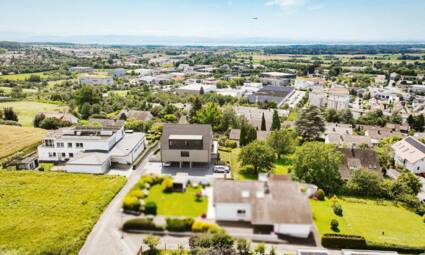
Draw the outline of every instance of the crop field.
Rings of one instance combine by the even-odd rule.
[[[57,172],[0,171],[0,193],[2,197],[0,201],[0,253],[5,254],[77,254],[84,243],[86,238],[102,212],[126,181],[124,177],[61,173]]]
[[[17,80],[25,80],[29,79],[31,75],[36,75],[43,79],[48,77],[48,75],[42,72],[37,72],[39,73],[28,73],[14,74],[4,75],[0,75],[0,79]]]
[[[52,104],[43,103],[28,101],[20,101],[18,102],[8,102],[0,103],[0,109],[7,107],[12,107],[17,114],[19,123],[26,127],[32,127],[34,118],[38,112],[59,111],[66,111],[68,106],[63,106]]]
[[[0,125],[0,159],[7,156],[19,151],[40,141],[42,137],[44,137],[48,132],[47,130],[35,128],[14,126],[4,125]]]

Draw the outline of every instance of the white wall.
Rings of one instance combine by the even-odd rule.
[[[251,219],[251,205],[247,203],[216,203],[215,206],[215,212],[216,220],[231,221],[250,221]],[[246,211],[246,212],[245,216],[237,215],[237,211],[241,209]]]
[[[281,234],[287,235],[300,238],[307,238],[309,235],[311,231],[311,227],[313,227],[309,224],[275,224],[274,227],[274,232]]]
[[[406,163],[404,163],[404,159],[400,158],[399,156],[395,155],[394,159],[397,165],[400,165],[404,167],[410,171],[416,174],[425,173],[425,158],[414,163],[410,163],[410,162],[406,160]]]
[[[65,168],[67,172],[74,173],[80,173],[99,174],[103,174],[107,172],[111,164],[110,159],[109,159],[102,165],[80,165],[66,164]]]

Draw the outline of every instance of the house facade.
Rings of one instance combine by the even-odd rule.
[[[109,76],[97,75],[82,75],[78,76],[78,84],[83,85],[113,85],[113,78]]]
[[[191,169],[194,163],[207,164],[214,162],[217,158],[217,142],[213,141],[213,132],[210,125],[186,124],[166,124],[163,129],[163,133],[161,139],[161,162],[166,162],[177,163],[181,167],[188,165]]]
[[[394,154],[394,159],[396,164],[402,166],[412,172],[418,174],[425,173],[425,145],[416,139],[412,137],[408,137],[396,143],[392,147]]]

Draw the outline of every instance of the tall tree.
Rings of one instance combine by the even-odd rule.
[[[6,120],[14,121],[18,121],[18,117],[16,113],[15,112],[12,107],[7,107],[3,109],[4,117],[2,117]]]
[[[316,106],[311,106],[301,111],[301,113],[296,121],[296,128],[297,132],[301,135],[304,141],[310,141],[317,140],[325,130],[325,124],[323,119],[319,110]]]
[[[272,131],[268,137],[267,138],[267,142],[270,147],[274,149],[274,150],[278,156],[279,160],[282,155],[294,152],[295,147],[297,143],[297,135],[295,131],[293,129],[283,128],[284,129]]]
[[[202,103],[200,99],[201,98],[197,96],[193,99],[191,107],[189,114],[189,120],[191,123],[195,121],[195,119],[197,111],[201,109],[202,107]]]
[[[262,131],[266,131],[266,122],[264,112],[263,112],[262,116],[261,125],[261,129]]]
[[[297,149],[294,156],[294,173],[296,177],[308,183],[311,183],[316,185],[330,193],[334,193],[338,191],[342,183],[341,177],[338,169],[342,161],[343,157],[342,153],[338,151],[334,145],[321,143],[322,142],[307,142]]]
[[[222,112],[218,107],[217,103],[209,102],[198,111],[197,111],[195,119],[197,123],[204,124],[210,124],[212,127],[214,131],[216,131],[220,129],[220,125],[222,116]]]
[[[94,86],[84,86],[74,92],[74,96],[73,97],[78,107],[82,107],[83,103],[87,103],[91,105],[98,103],[100,103],[102,98],[101,93],[98,89],[93,87]]]
[[[241,147],[247,145],[256,140],[257,136],[257,132],[255,128],[252,126],[246,123],[243,123],[241,127],[240,138],[239,142]]]
[[[274,110],[273,112],[272,121],[271,130],[279,130],[281,128],[281,124],[279,116],[277,110]]]
[[[263,171],[268,171],[272,169],[274,159],[275,159],[273,151],[265,142],[255,141],[242,148],[239,157],[240,162],[241,160],[241,165],[245,166],[252,165],[256,174]]]

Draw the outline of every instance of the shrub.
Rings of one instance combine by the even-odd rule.
[[[327,248],[342,249],[342,248],[351,249],[364,249],[367,247],[365,238],[361,236],[342,235],[340,234],[325,234],[322,238],[322,245]]]
[[[338,220],[334,219],[332,219],[330,223],[331,227],[332,230],[334,231],[338,231],[339,224]]]
[[[138,199],[144,198],[145,196],[144,192],[142,190],[138,189],[134,189],[130,191],[129,196],[133,196],[137,198]]]
[[[343,216],[343,210],[341,205],[339,204],[335,204],[334,206],[333,204],[333,209],[334,213],[338,216]]]
[[[216,232],[220,230],[221,228],[216,224],[203,221],[195,220],[191,228],[192,232]]]
[[[141,204],[138,198],[129,194],[130,195],[126,195],[123,202],[123,209],[126,211],[130,211],[139,212],[140,210]]]
[[[255,254],[264,255],[265,253],[265,245],[264,243],[261,243],[257,244],[257,245],[255,249]]]
[[[225,145],[225,147],[232,148],[236,148],[237,146],[237,142],[232,140],[226,140]]]
[[[194,222],[194,220],[190,218],[186,218],[182,219],[178,218],[167,218],[166,221],[166,226],[167,230],[177,232],[185,232],[190,231],[192,230],[192,226]]]
[[[316,195],[317,195],[317,199],[321,201],[324,201],[325,199],[325,193],[322,189],[318,189]]]
[[[151,201],[149,202],[147,202],[145,206],[145,214],[156,215],[157,213],[157,206],[155,202]]]
[[[6,120],[0,119],[0,125],[4,125],[17,126],[22,126],[19,122],[11,120]]]
[[[124,231],[129,230],[148,230],[163,231],[164,229],[163,227],[159,226],[156,225],[151,218],[137,218],[135,219],[131,219],[125,222],[122,227]]]
[[[173,180],[171,178],[167,177],[168,178],[164,178],[161,184],[161,185],[163,192],[171,192],[173,189]]]

